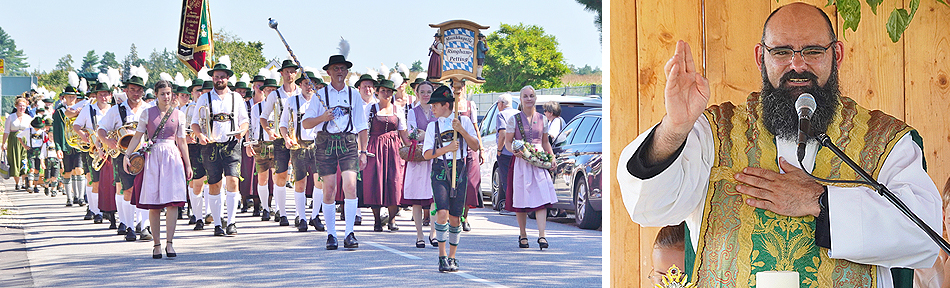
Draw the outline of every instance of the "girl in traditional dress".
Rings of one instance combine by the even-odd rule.
[[[148,108],[140,119],[133,139],[125,152],[124,167],[128,172],[129,157],[145,135],[151,140],[142,174],[143,182],[137,205],[141,209],[149,209],[150,227],[159,227],[159,218],[161,209],[166,208],[166,241],[165,254],[169,257],[176,257],[177,254],[172,246],[178,213],[178,209],[184,206],[187,200],[185,179],[190,179],[192,175],[185,135],[185,114],[174,108],[170,82],[162,80],[156,83],[154,88],[158,99],[158,105]],[[159,230],[153,238],[153,259],[160,259],[162,255]]]
[[[536,102],[537,98],[533,87],[527,86],[521,89],[520,95],[522,112],[513,116],[508,120],[506,134],[505,147],[514,153],[511,169],[511,175],[507,191],[506,206],[509,211],[515,211],[520,230],[519,241],[519,248],[529,248],[526,231],[527,213],[535,211],[538,231],[538,244],[541,249],[548,248],[548,243],[545,237],[546,209],[550,205],[558,202],[549,171],[532,165],[522,158],[521,150],[512,148],[513,140],[522,140],[527,145],[532,145],[548,153],[552,153],[550,143],[546,132],[548,128],[542,114],[536,112]]]
[[[29,104],[26,98],[17,98],[15,101],[15,113],[8,114],[4,127],[2,146],[2,150],[6,150],[6,160],[9,167],[9,175],[15,180],[15,190],[23,189],[27,189],[26,174],[26,170],[23,162],[26,157],[26,150],[22,145],[19,138],[15,135],[21,130],[29,127],[33,117],[26,113],[27,108]],[[23,185],[20,184],[22,180]]]
[[[423,225],[424,216],[429,214],[429,208],[433,202],[433,198],[431,183],[431,161],[408,161],[406,165],[403,199],[399,204],[413,207],[413,218],[417,235],[416,248],[425,248]],[[409,111],[407,122],[413,134],[424,137],[428,124],[438,119],[432,114],[432,105],[428,103],[433,91],[432,84],[427,81],[415,86],[415,93],[422,102]],[[431,226],[429,241],[433,246],[437,246],[437,242],[433,235],[435,226]],[[419,138],[411,140],[411,147],[416,147]]]
[[[441,77],[442,65],[441,61],[444,48],[444,44],[442,42],[441,37],[438,32],[434,36],[434,41],[429,48],[429,55],[430,57],[427,70],[428,76],[429,81],[439,81]]]
[[[367,159],[368,163],[362,172],[363,196],[364,203],[372,208],[375,219],[374,231],[378,232],[382,231],[381,206],[387,207],[390,216],[387,224],[389,231],[396,231],[395,216],[398,211],[398,206],[403,197],[403,177],[405,161],[399,157],[399,149],[405,143],[409,143],[406,122],[399,110],[391,101],[395,89],[394,84],[391,80],[385,79],[377,84],[379,103],[370,107],[368,152],[376,155]]]

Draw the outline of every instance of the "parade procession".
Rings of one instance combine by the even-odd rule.
[[[421,64],[391,60],[363,70],[353,64],[380,47],[355,46],[348,33],[327,32],[320,41],[332,44],[332,53],[294,44],[317,34],[301,34],[288,15],[266,15],[249,21],[269,32],[268,37],[252,40],[281,50],[277,57],[249,63],[246,55],[215,41],[208,1],[184,0],[174,59],[188,70],[172,74],[144,63],[95,71],[65,69],[65,88],[37,86],[17,97],[5,122],[2,168],[8,187],[0,198],[0,231],[7,219],[24,219],[21,227],[39,227],[29,223],[69,223],[68,231],[25,233],[30,258],[64,248],[69,255],[52,256],[49,264],[31,258],[32,284],[12,286],[93,286],[143,277],[144,286],[195,284],[199,286],[231,285],[188,276],[163,278],[160,271],[186,269],[196,276],[211,273],[239,279],[258,272],[213,263],[259,266],[265,272],[287,263],[328,262],[357,276],[372,268],[394,265],[441,275],[413,285],[388,277],[379,286],[532,286],[538,279],[564,275],[547,280],[585,286],[601,279],[599,206],[596,226],[579,228],[556,203],[551,120],[540,110],[539,92],[528,83],[476,101],[470,98],[491,81],[508,81],[490,75],[485,60],[494,52],[487,26],[468,20],[435,15],[414,31],[421,38],[413,55]],[[76,271],[70,277],[37,277],[58,265],[109,272],[100,276]],[[319,286],[323,278],[308,271],[284,286]],[[348,276],[328,283],[376,286],[373,279]],[[548,263],[577,253],[579,267],[554,267]],[[38,236],[60,243],[45,249],[29,237]],[[34,207],[41,218],[27,216]],[[3,214],[16,205],[18,214]]]

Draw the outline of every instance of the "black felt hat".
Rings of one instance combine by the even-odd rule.
[[[353,64],[345,59],[345,56],[341,55],[334,55],[329,58],[328,62],[329,63],[324,66],[323,65],[323,70],[328,70],[330,66],[336,64],[341,64],[339,63],[345,64],[348,69],[351,68]]]
[[[430,100],[426,103],[429,104],[444,102],[454,102],[455,98],[453,93],[449,87],[445,86],[441,86],[435,90],[431,96]]]

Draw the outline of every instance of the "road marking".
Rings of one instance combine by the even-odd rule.
[[[363,242],[365,243],[378,248],[398,255],[409,259],[418,260],[422,260],[422,258],[391,248],[384,245],[373,242]],[[501,285],[488,280],[477,277],[465,272],[455,272],[451,274],[455,274],[472,281],[477,282],[494,287],[506,287],[508,286]]]
[[[385,250],[403,257],[410,259],[417,260],[421,260],[422,258],[412,255],[403,252],[383,245],[372,242],[366,242],[366,243],[378,248]]]

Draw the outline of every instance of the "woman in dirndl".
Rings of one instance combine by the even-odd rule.
[[[370,109],[369,126],[369,138],[367,151],[376,155],[367,159],[367,163],[362,172],[363,198],[364,204],[369,205],[372,209],[375,218],[374,231],[378,232],[382,231],[381,207],[387,207],[390,216],[387,224],[389,231],[397,231],[398,227],[395,223],[395,217],[398,210],[398,206],[403,197],[403,184],[405,161],[399,157],[399,149],[404,143],[408,143],[407,124],[399,110],[392,102],[395,86],[392,80],[384,79],[377,84],[379,103],[372,105]]]
[[[548,138],[546,121],[541,113],[537,113],[536,108],[537,97],[534,88],[526,85],[520,92],[521,106],[522,111],[509,119],[507,125],[505,147],[514,153],[508,185],[506,203],[508,210],[515,212],[520,229],[519,242],[519,248],[529,248],[526,230],[527,214],[535,211],[538,233],[538,244],[541,249],[548,248],[548,243],[545,237],[545,226],[548,206],[558,202],[553,185],[550,171],[535,166],[524,160],[521,149],[513,149],[512,144],[514,140],[522,140],[527,145],[532,145],[539,150],[553,154]]]
[[[416,248],[425,248],[425,244],[423,228],[425,216],[429,214],[429,208],[433,202],[433,197],[431,183],[431,160],[423,161],[407,161],[405,174],[403,198],[400,204],[412,207],[414,221],[417,237]],[[428,124],[438,119],[433,115],[431,104],[427,104],[433,92],[433,86],[430,82],[426,81],[415,85],[415,94],[420,101],[418,105],[408,111],[407,123],[413,135],[419,136],[411,139],[412,149],[421,149],[421,145],[425,135],[425,130]],[[437,247],[438,243],[434,235],[434,225],[430,225],[430,232],[429,241],[431,245]]]
[[[25,112],[29,104],[26,98],[17,98],[15,101],[15,112],[7,116],[4,127],[2,146],[2,150],[6,150],[6,160],[9,167],[9,176],[15,179],[15,190],[24,189],[28,186],[25,178],[27,174],[24,163],[26,156],[26,150],[20,143],[20,138],[16,137],[16,133],[29,127],[33,117]],[[20,185],[21,182],[25,184]]]
[[[166,240],[165,255],[176,258],[177,254],[172,246],[178,211],[187,201],[185,179],[190,179],[192,175],[185,136],[185,114],[175,108],[170,82],[161,79],[154,87],[158,100],[158,105],[148,108],[140,118],[136,133],[125,154],[124,167],[128,172],[129,166],[129,158],[145,135],[151,139],[146,154],[145,164],[142,173],[142,186],[136,206],[141,209],[149,209],[151,227],[160,227],[159,220],[161,209],[166,209]],[[160,228],[153,238],[154,244],[152,254],[154,259],[162,259]]]

